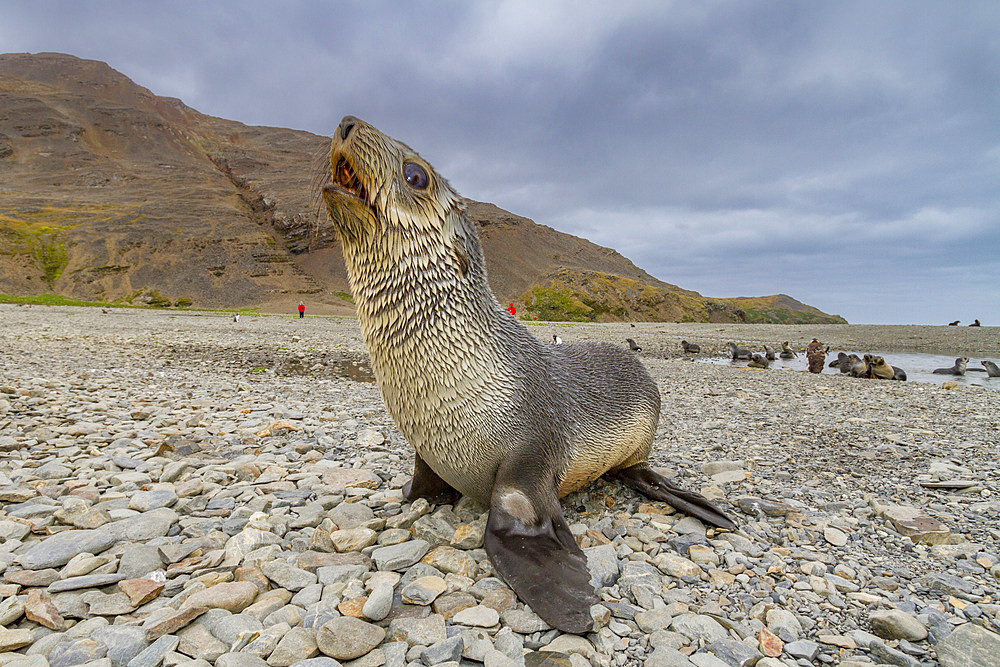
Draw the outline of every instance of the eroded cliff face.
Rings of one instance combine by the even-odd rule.
[[[50,293],[89,300],[189,304],[202,307],[256,307],[281,311],[304,299],[318,307],[310,312],[351,313],[349,285],[337,237],[321,205],[320,190],[327,177],[328,138],[299,130],[251,126],[202,114],[176,99],[157,96],[103,63],[61,54],[0,54],[0,293],[18,295]],[[596,319],[700,319],[735,322],[739,308],[655,279],[615,251],[535,223],[490,204],[469,201],[469,214],[480,226],[491,286],[500,302],[530,300],[531,290],[566,290],[587,295]],[[618,287],[598,293],[594,272],[612,276],[605,284],[633,282],[644,296],[636,302]],[[559,319],[575,317],[577,313],[550,308],[546,312]]]

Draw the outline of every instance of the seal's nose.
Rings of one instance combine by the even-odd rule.
[[[339,126],[340,135],[342,140],[346,140],[358,121],[356,117],[349,115],[343,118]]]

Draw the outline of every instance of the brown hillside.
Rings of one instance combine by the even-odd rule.
[[[301,299],[310,304],[311,312],[352,313],[350,302],[337,295],[350,291],[337,238],[318,205],[329,139],[303,131],[251,126],[202,114],[175,99],[157,96],[105,64],[61,54],[0,54],[0,294],[22,295],[51,293],[90,300],[186,301],[201,307],[255,307],[286,312]],[[592,302],[590,319],[684,319],[741,320],[741,305],[711,299],[655,279],[615,251],[535,223],[490,204],[469,201],[470,216],[479,223],[491,284],[500,302],[531,300],[533,288],[570,290]],[[663,301],[648,306],[631,300],[637,289],[649,299]],[[549,308],[550,317],[571,316]]]

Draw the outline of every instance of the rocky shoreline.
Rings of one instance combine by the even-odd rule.
[[[989,665],[1000,652],[1000,484],[998,478],[1000,394],[991,389],[878,382],[692,363],[679,357],[679,338],[720,349],[728,340],[805,343],[814,336],[834,346],[996,357],[1000,352],[996,328],[640,324],[531,326],[540,339],[641,340],[644,361],[661,388],[663,409],[652,462],[729,508],[742,525],[738,532],[715,531],[614,484],[599,481],[562,501],[568,521],[585,553],[603,604],[593,608],[594,631],[583,637],[559,634],[526,608],[494,574],[481,546],[486,509],[461,500],[455,507],[403,502],[400,491],[412,467],[412,451],[392,425],[370,376],[357,323],[351,319],[244,317],[239,323],[219,314],[4,306],[0,319],[0,666],[139,665],[285,666],[446,664],[611,665]]]

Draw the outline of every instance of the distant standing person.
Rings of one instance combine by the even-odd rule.
[[[508,307],[507,310],[512,316],[516,316],[516,309],[513,303],[511,302]]]
[[[298,304],[298,308],[299,318],[304,318],[305,306],[303,303],[299,303],[301,304]]]

